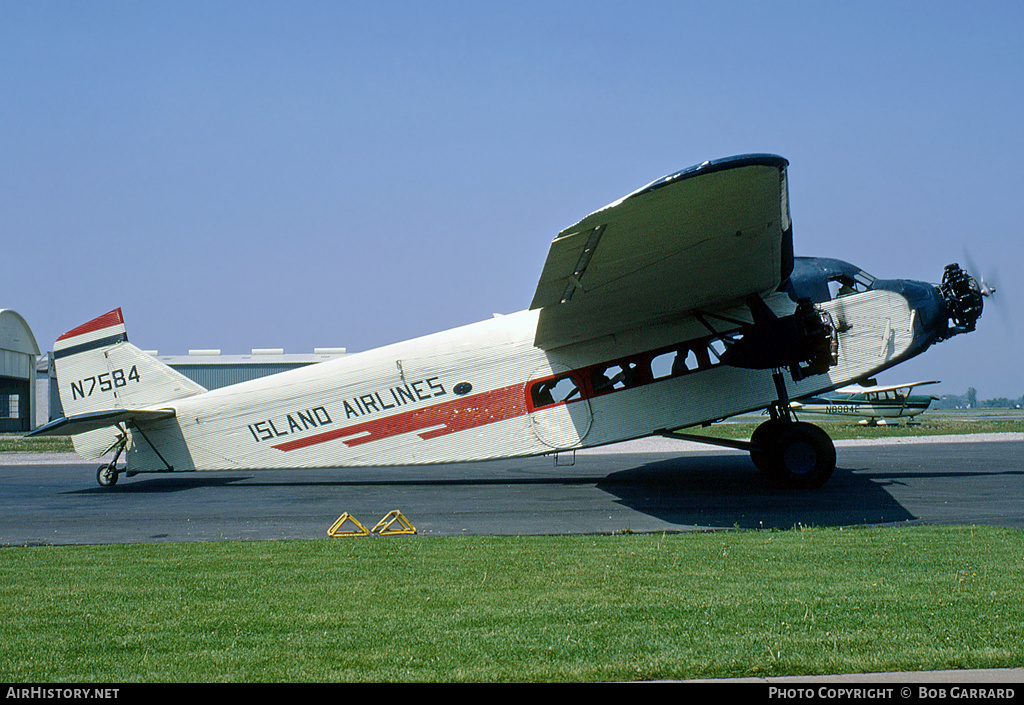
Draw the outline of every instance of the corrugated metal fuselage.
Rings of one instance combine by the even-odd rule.
[[[742,369],[717,363],[719,331],[711,331],[692,317],[547,351],[534,346],[539,312],[522,312],[170,402],[176,416],[130,427],[127,454],[128,472],[407,465],[448,463],[528,456],[620,442],[764,408],[777,399],[771,370]],[[849,295],[820,305],[839,321],[839,362],[826,373],[787,383],[792,398],[828,391],[894,364],[920,345],[920,326],[907,299],[895,292],[881,290]],[[795,310],[790,297],[780,293],[767,297],[768,306],[781,317]],[[726,315],[750,322],[746,308],[735,308]],[[549,385],[559,396],[548,397]]]

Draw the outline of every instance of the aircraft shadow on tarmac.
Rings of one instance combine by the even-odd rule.
[[[619,464],[606,458],[598,465],[584,461],[573,467],[553,467],[530,461],[495,461],[459,466],[436,466],[432,468],[390,468],[387,474],[367,477],[365,471],[351,470],[228,472],[211,474],[149,475],[135,478],[114,487],[74,490],[73,494],[113,493],[157,494],[220,488],[234,490],[299,487],[444,487],[481,486],[510,487],[532,485],[547,487],[589,485],[614,497],[614,501],[633,510],[681,527],[772,528],[787,529],[796,526],[841,526],[883,524],[910,521],[916,518],[887,492],[884,486],[899,481],[891,478],[887,482],[865,469],[837,468],[831,480],[822,488],[811,490],[781,490],[754,467],[746,454],[704,454],[657,459],[640,464]]]
[[[173,473],[146,475],[145,479],[122,481],[114,487],[104,487],[94,486],[65,492],[70,495],[94,495],[103,496],[111,494],[154,494],[171,493],[207,487],[226,487],[243,479],[234,474],[229,475],[220,473],[204,474],[179,472]]]
[[[748,529],[791,528],[795,526],[841,526],[883,524],[910,521],[916,518],[894,499],[880,483],[849,469],[837,468],[825,487],[809,490],[787,490],[779,488],[755,468],[748,457],[733,455],[707,455],[699,457],[682,457],[654,462],[612,473],[596,486],[617,497],[617,501],[635,510],[674,524],[714,527],[734,527]]]

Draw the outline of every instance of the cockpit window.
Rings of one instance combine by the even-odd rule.
[[[842,260],[829,258],[797,257],[794,262],[794,268],[784,289],[795,303],[807,298],[814,303],[822,303],[842,296],[859,293],[870,290],[875,282],[875,278],[858,267]]]
[[[862,271],[859,271],[854,274],[844,273],[831,276],[827,279],[827,283],[831,300],[832,299],[850,294],[859,293],[869,290],[874,280],[874,278]]]

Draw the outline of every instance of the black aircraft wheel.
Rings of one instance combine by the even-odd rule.
[[[789,422],[773,418],[758,425],[753,432],[750,440],[752,447],[750,452],[751,458],[757,468],[762,472],[768,474],[771,468],[772,449],[774,440]]]
[[[114,465],[102,465],[98,468],[97,475],[97,480],[100,485],[104,487],[110,487],[116,485],[119,475]]]
[[[836,459],[835,447],[827,433],[812,424],[801,422],[769,421],[758,427],[750,439],[755,446],[750,453],[756,466],[768,475],[777,485],[789,489],[817,488],[826,483],[835,469]]]

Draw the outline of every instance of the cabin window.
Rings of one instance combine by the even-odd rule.
[[[721,361],[722,354],[727,350],[727,345],[725,341],[721,339],[713,339],[708,344],[708,348],[715,357],[717,361]]]
[[[579,387],[573,376],[565,375],[565,376],[553,378],[534,383],[531,387],[531,400],[534,408],[572,401],[579,395]]]
[[[591,384],[594,394],[600,394],[635,386],[639,383],[639,366],[634,360],[597,367],[591,372]]]
[[[652,377],[656,380],[682,375],[699,369],[699,362],[697,354],[689,348],[682,348],[660,354],[654,357],[651,362]]]
[[[694,340],[673,349],[640,353],[630,359],[598,364],[559,375],[531,382],[527,384],[528,397],[527,402],[531,410],[561,404],[645,385],[649,383],[709,369],[721,364],[721,357],[726,351],[736,333],[726,333],[724,337]]]

